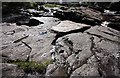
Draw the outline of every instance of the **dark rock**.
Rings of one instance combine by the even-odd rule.
[[[120,31],[120,23],[109,23],[108,26],[109,27],[116,30]]]
[[[30,26],[36,26],[40,24],[44,24],[44,23],[39,21],[39,20],[34,19],[30,19],[27,25]]]
[[[34,19],[33,18],[28,21],[20,21],[15,24],[20,25],[25,25],[32,26],[36,26],[40,24],[44,24],[45,23],[38,21],[40,20]]]
[[[81,7],[77,9],[73,8],[70,8],[66,10],[60,10],[62,11],[58,10],[55,14],[54,12],[54,16],[63,20],[70,20],[75,22],[84,23],[90,25],[97,25],[95,24],[99,25],[101,23],[102,19],[102,17],[101,12],[95,10],[90,8],[85,7]]]
[[[7,16],[9,17],[2,18],[2,22],[13,23],[19,23],[17,24],[21,23],[25,23],[29,21],[30,17],[25,15],[16,15],[12,14],[12,15]]]
[[[65,10],[69,9],[67,8],[69,7],[60,7],[60,9]]]
[[[101,22],[92,18],[90,18],[84,17],[82,20],[83,23],[94,26],[97,25],[99,25]]]

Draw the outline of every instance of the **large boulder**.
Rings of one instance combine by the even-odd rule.
[[[67,74],[67,75],[71,77],[71,78],[76,76],[80,77],[81,76],[95,76],[99,77],[114,76],[120,76],[119,71],[119,56],[120,58],[119,52],[119,48],[120,44],[119,40],[120,36],[119,35],[119,31],[109,28],[110,27],[94,26],[96,27],[92,27],[84,32],[85,33],[80,33],[80,32],[68,34],[57,39],[55,44],[54,45],[54,58],[55,64],[59,66],[59,65],[63,66],[65,70],[64,70]]]

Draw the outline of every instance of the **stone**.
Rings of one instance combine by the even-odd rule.
[[[0,53],[2,56],[7,56],[5,57],[10,58],[6,61],[13,60],[19,60],[26,61],[28,58],[31,51],[31,49],[24,44],[22,43],[16,43],[14,44],[15,43],[7,45],[5,46],[7,47],[3,46],[4,47],[6,47],[2,49],[1,52],[3,53]]]
[[[48,78],[54,76],[66,77],[67,75],[64,68],[60,66],[56,66],[55,64],[51,64],[47,67],[46,78]]]
[[[77,7],[73,7],[67,8],[69,7],[54,8],[40,7],[41,6],[37,7],[45,11],[38,11],[34,9],[28,9],[25,14],[23,11],[24,16],[29,16],[22,19],[21,18],[22,16],[16,16],[12,15],[12,17],[8,17],[9,19],[5,21],[10,22],[10,23],[1,23],[0,26],[2,28],[1,32],[0,37],[2,41],[2,44],[0,44],[0,55],[2,59],[1,70],[4,70],[3,75],[8,76],[9,74],[12,78],[13,75],[23,77],[32,78],[37,78],[41,76],[45,76],[47,78],[52,76],[63,77],[68,77],[72,78],[76,76],[79,77],[89,77],[87,76],[96,77],[106,77],[115,76],[119,77],[120,75],[119,73],[120,69],[120,48],[119,50],[120,44],[120,40],[119,23],[118,23],[120,19],[117,13],[110,15],[105,15],[103,14],[101,9],[101,12],[93,8],[83,6]],[[51,61],[52,63],[47,66],[45,71],[37,71],[25,72],[16,65],[12,64],[7,64],[13,61],[34,61],[38,63],[42,63],[46,61]],[[30,18],[27,18],[32,15],[34,16]],[[95,8],[98,9],[100,8]],[[38,16],[40,17],[35,17]]]
[[[1,63],[0,65],[0,69],[2,72],[2,77],[4,77],[8,78],[9,77],[10,78],[15,77],[13,78],[18,78],[20,75],[20,77],[24,77],[25,76],[25,72],[21,69],[16,66],[17,65],[5,63]]]
[[[71,67],[72,67],[74,63],[77,59],[75,54],[73,54],[69,56],[66,60],[67,64],[68,62]]]
[[[40,24],[43,24],[43,22],[41,22],[38,20],[34,19],[30,19],[28,23],[26,24],[29,26],[36,26]]]
[[[51,54],[49,53],[52,47],[52,45],[51,44],[55,37],[55,34],[54,33],[50,33],[49,29],[53,26],[58,24],[60,22],[57,18],[49,17],[42,17],[38,19],[43,22],[44,22],[43,26],[42,24],[38,26],[32,27],[31,27],[24,25],[19,26],[14,23],[10,23],[8,26],[8,23],[2,23],[0,26],[2,27],[2,31],[1,31],[2,33],[0,37],[1,39],[2,37],[2,42],[0,51],[1,51],[0,55],[2,56],[3,60],[3,62],[7,62],[9,60],[18,60],[27,61],[25,60],[32,61],[43,62],[45,60],[49,60],[51,58]],[[45,32],[44,34],[40,34],[44,32]],[[40,57],[43,56],[44,56],[45,54],[45,57]],[[46,58],[47,57],[49,58]],[[44,59],[45,58],[47,59]]]
[[[86,31],[88,33],[92,35],[96,36],[100,38],[102,38],[115,42],[120,43],[120,39],[118,38],[120,38],[118,34],[119,34],[119,31],[117,31],[113,29],[106,27],[102,27],[97,26],[93,27]]]
[[[78,33],[71,33],[61,37],[56,40],[56,42],[55,47],[56,45],[55,54],[56,52],[55,59],[56,59],[55,62],[58,66],[59,64],[67,68],[66,72],[70,75],[71,78],[76,76],[80,77],[81,76],[100,76],[98,77],[105,76],[119,76],[118,71],[119,69],[117,65],[120,65],[118,64],[119,52],[119,46],[120,46],[118,38],[119,38],[119,31],[112,29],[108,27],[98,26],[94,26],[96,27],[92,27],[84,32],[85,33],[76,32]],[[109,75],[108,71],[112,71],[110,73]],[[93,32],[95,33],[93,34],[89,34]],[[67,54],[66,58],[65,55],[65,54]],[[114,69],[115,71],[111,70]],[[112,62],[107,62],[110,61]],[[108,67],[106,66],[109,65]],[[61,52],[62,50],[62,54]],[[65,60],[67,61],[64,61]]]
[[[91,36],[85,33],[84,34],[80,33],[71,33],[73,34],[69,34],[60,38],[58,38],[58,40],[56,42],[56,46],[58,46],[56,49],[56,51],[57,53],[55,58],[57,63],[61,64],[61,65],[63,64],[65,66],[71,66],[69,67],[73,69],[71,70],[74,70],[79,67],[83,65],[83,64],[87,62],[87,59],[91,57],[92,55],[92,53],[90,49],[91,47],[91,42],[90,40]],[[65,51],[63,53],[59,53],[60,50],[61,52],[61,50]],[[67,55],[67,56],[64,55],[68,54]],[[68,65],[65,64],[68,63]],[[67,61],[64,61],[65,60]]]
[[[65,78],[67,75],[64,68],[63,67],[59,67],[52,73],[54,77],[55,76],[63,76],[61,77]]]
[[[55,63],[53,64],[49,64],[46,70],[46,72],[45,76],[52,76],[52,74],[58,67],[59,66],[55,65]]]
[[[72,78],[76,76],[81,77],[82,77],[85,76],[83,77],[88,76],[95,76],[100,77],[99,73],[96,67],[89,64],[84,64],[84,65],[77,69],[72,73],[70,78]]]
[[[76,31],[85,27],[88,28],[86,27],[90,27],[90,26],[85,24],[77,23],[70,21],[66,20],[68,21],[63,21],[59,24],[56,26],[54,26],[50,29],[56,32],[69,32],[75,30],[76,30]]]
[[[51,54],[49,51],[53,48],[51,47],[53,46],[49,45],[45,47],[38,52],[39,53],[33,54],[36,52],[34,52],[30,54],[31,58],[30,56],[30,62],[32,60],[33,61],[40,62],[40,63],[45,61],[49,61],[47,60],[52,61]]]
[[[55,17],[62,19],[69,20],[80,23],[88,24],[89,25],[93,25],[93,26],[95,25],[99,25],[103,19],[103,17],[101,12],[91,8],[80,6],[82,7],[71,7],[66,10],[57,10],[54,14]]]

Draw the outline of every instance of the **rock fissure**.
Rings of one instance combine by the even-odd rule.
[[[90,38],[91,42],[91,48],[90,49],[92,53],[95,57],[98,63],[98,66],[100,65],[100,60],[96,54],[94,48],[95,48],[94,37],[92,37]],[[98,68],[98,72],[101,77],[105,76],[104,75],[101,69],[98,67]]]
[[[17,43],[23,40],[24,39],[28,38],[30,36],[28,35],[26,36],[21,38],[14,41],[13,43]]]
[[[30,49],[30,51],[26,60],[27,61],[29,61],[31,52],[32,52],[32,47],[30,47],[27,43],[22,41],[22,43]]]

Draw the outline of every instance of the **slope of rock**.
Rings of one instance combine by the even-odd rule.
[[[96,26],[87,30],[83,33],[80,32],[76,33],[69,34],[59,38],[56,41],[54,55],[55,58],[54,59],[57,66],[60,67],[62,66],[65,70],[68,76],[72,77],[71,78],[75,76],[95,76],[99,77],[114,76],[120,76],[119,71],[120,71],[119,66],[119,57],[120,57],[119,53],[120,49],[119,50],[120,45],[119,41],[120,39],[119,35],[119,31],[117,31],[108,27]],[[51,73],[55,72],[57,71],[54,71]]]

